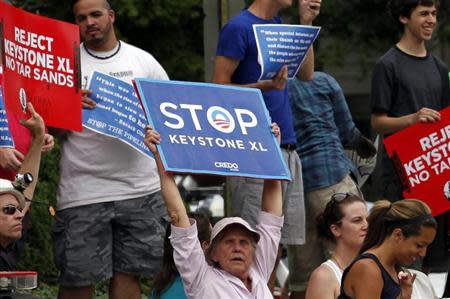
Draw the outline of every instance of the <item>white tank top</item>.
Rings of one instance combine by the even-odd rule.
[[[334,273],[337,280],[339,284],[340,285],[341,285],[342,275],[343,273],[339,267],[333,260],[329,259],[323,263],[321,264],[328,266],[333,272]]]

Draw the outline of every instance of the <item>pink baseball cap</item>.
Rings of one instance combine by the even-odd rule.
[[[212,243],[215,237],[228,226],[230,225],[237,224],[242,226],[249,231],[257,243],[259,241],[260,237],[259,233],[251,227],[249,223],[240,217],[225,217],[216,223],[213,228],[211,234],[210,242]]]

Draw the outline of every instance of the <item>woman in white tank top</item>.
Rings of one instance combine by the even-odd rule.
[[[335,244],[335,248],[334,253],[331,258],[320,265],[311,275],[308,285],[305,299],[335,299],[339,296],[343,271],[358,255],[363,243],[367,230],[367,210],[366,203],[358,197],[350,194],[340,193],[336,193],[332,198],[325,208],[324,212],[319,215],[317,219],[317,226],[319,236]],[[411,299],[433,299],[438,298],[428,277],[425,273],[409,269],[408,271],[413,272],[416,276],[413,287]]]
[[[306,299],[335,299],[339,296],[342,273],[343,271],[357,255],[362,245],[367,232],[367,223],[366,218],[368,213],[365,201],[354,195],[346,193],[336,193],[332,197],[325,209],[317,218],[317,226],[319,236],[335,244],[335,249],[331,258],[315,269],[310,278],[306,293]]]

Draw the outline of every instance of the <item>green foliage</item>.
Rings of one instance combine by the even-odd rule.
[[[45,283],[39,283],[38,288],[34,290],[31,290],[23,292],[23,293],[27,294],[31,294],[38,297],[38,298],[45,299],[52,299],[57,298],[58,288],[55,286],[49,285]]]
[[[203,54],[203,15],[202,0],[111,0],[112,7],[116,12],[116,30],[120,38],[149,52],[162,64],[171,79],[193,81],[202,81],[204,77]],[[71,8],[67,1],[51,0],[13,0],[13,4],[26,10],[69,22],[73,21]]]
[[[321,12],[314,24],[322,27],[319,37],[315,44],[316,67],[320,69],[324,66],[336,66],[343,67],[346,63],[346,58],[354,55],[358,64],[351,67],[359,68],[361,76],[366,76],[371,70],[375,59],[398,41],[400,34],[396,23],[388,13],[388,0],[372,0],[368,1],[354,0],[333,0],[331,1],[322,1]],[[438,19],[439,24],[436,36],[431,44],[433,48],[437,45],[450,42],[450,1],[442,1]],[[287,23],[298,24],[298,0],[293,0],[293,6],[282,12],[283,18]],[[254,0],[246,0],[245,5],[250,5]]]
[[[162,64],[172,79],[195,81],[203,81],[203,19],[202,0],[114,0],[112,5],[117,14],[116,25],[117,32],[120,38],[148,51]],[[316,65],[342,65],[346,56],[356,54],[358,65],[364,72],[370,69],[370,61],[395,43],[398,38],[398,32],[393,21],[387,13],[385,0],[324,0],[322,4],[321,14],[314,23],[323,27],[316,48]],[[55,286],[58,273],[53,263],[51,233],[51,219],[46,206],[34,204],[32,211],[32,220],[33,224],[26,247],[26,255],[21,268],[39,271],[40,287],[38,291],[43,298],[56,298]],[[58,145],[52,152],[44,157],[41,168],[40,180],[35,199],[51,202],[54,206],[58,174],[59,148]],[[50,17],[71,22],[73,18],[69,1],[51,0],[12,0],[15,6]],[[445,0],[439,16],[440,24],[436,41],[450,42],[450,1]],[[297,5],[285,11],[285,17],[292,23],[298,23]],[[107,286],[103,283],[97,291],[99,295],[95,298],[105,298]],[[51,285],[43,284],[42,280]],[[251,0],[245,2],[250,5]]]
[[[171,79],[191,81],[203,81],[203,13],[201,0],[186,0],[182,1],[170,0],[155,0],[151,1],[131,0],[117,0],[115,4],[117,15],[116,26],[120,31],[120,35],[126,40],[139,47],[146,49],[160,61],[166,69]]]
[[[344,58],[349,55],[354,55],[359,64],[353,67],[360,67],[363,74],[372,69],[369,66],[375,58],[385,51],[398,41],[400,34],[397,24],[388,13],[388,0],[371,0],[369,5],[368,1],[354,0],[334,0],[332,1],[323,1],[320,15],[314,23],[322,28],[316,46],[316,63],[318,66],[325,65],[343,66],[345,62]],[[450,13],[450,4],[445,4],[442,0],[443,6],[440,10],[439,19],[439,26],[435,40],[432,45],[442,41],[449,41],[450,35],[450,25],[449,21]],[[286,19],[293,23],[298,23],[298,7],[294,6],[286,11]]]
[[[117,0],[111,2],[117,16],[115,25],[119,38],[150,52],[163,66],[172,79],[199,81],[203,81],[203,19],[202,0]],[[39,271],[39,288],[36,292],[44,298],[55,298],[58,273],[53,261],[51,233],[51,225],[52,219],[45,205],[33,204],[32,213],[32,225],[26,245],[25,254],[21,268]],[[58,180],[59,147],[58,144],[52,152],[44,156],[41,166],[40,176],[35,198],[55,205]],[[72,10],[67,1],[53,0],[13,0],[12,3],[16,6],[31,12],[70,22],[73,21]],[[96,291],[96,298],[106,298],[107,284],[100,284]],[[142,284],[146,294],[150,292],[147,284]]]

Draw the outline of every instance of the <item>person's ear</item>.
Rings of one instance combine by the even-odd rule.
[[[342,235],[340,226],[336,224],[332,224],[330,227],[330,229],[334,237],[337,238],[341,236]]]
[[[112,23],[114,24],[115,20],[115,11],[111,9],[108,11],[108,14],[110,18]]]
[[[206,252],[207,252],[209,245],[209,241],[203,241],[202,243],[201,241],[201,246],[203,251]]]
[[[208,247],[208,256],[210,261],[217,264],[218,260],[217,256],[216,251],[213,245],[211,244],[209,244]],[[213,247],[211,247],[212,245]]]
[[[409,18],[404,16],[400,16],[399,19],[400,23],[403,23],[401,24],[406,25],[408,23],[409,19]]]
[[[395,228],[392,233],[392,236],[395,238],[393,239],[397,241],[401,241],[406,238],[404,236],[401,228]]]

